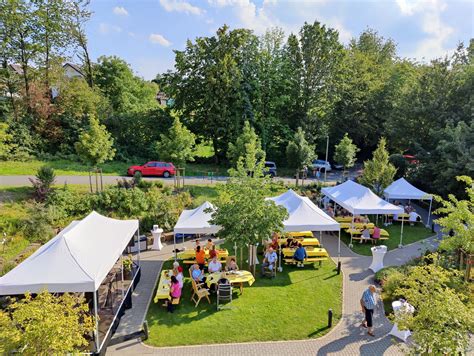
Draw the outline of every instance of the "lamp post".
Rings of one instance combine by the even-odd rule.
[[[328,160],[328,155],[329,139],[329,135],[327,135],[326,153],[325,163],[326,162],[327,164]],[[327,179],[327,167],[325,169],[324,176],[324,180],[326,183]]]

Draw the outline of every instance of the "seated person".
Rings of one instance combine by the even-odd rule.
[[[197,246],[196,249],[196,261],[199,266],[201,270],[203,270],[205,266],[205,252],[202,248],[201,250],[201,246]]]
[[[222,266],[221,262],[217,260],[217,257],[213,257],[211,261],[209,262],[208,267],[208,272],[210,273],[219,272],[222,270]]]
[[[297,260],[297,267],[304,267],[304,266],[303,262],[306,257],[307,259],[307,254],[305,249],[302,245],[301,243],[297,245],[299,246],[298,247],[295,252],[293,258],[296,262]]]
[[[410,225],[414,225],[415,222],[420,221],[421,221],[421,217],[414,211],[411,211],[409,214],[409,219]]]
[[[196,251],[199,246],[200,248],[200,242],[197,238],[195,241],[194,251],[195,250]]]
[[[213,244],[212,239],[209,238],[207,241],[206,246],[203,248],[206,250],[212,250],[213,246],[214,248],[214,242]]]
[[[369,219],[367,215],[366,215],[361,218],[361,222],[367,224],[369,223]]]
[[[293,243],[293,238],[287,238],[286,243],[281,247],[291,248]]]
[[[362,237],[361,241],[360,242],[362,243],[364,241],[370,240],[370,232],[368,228],[366,227],[368,226],[364,226],[361,237]]]
[[[274,251],[272,247],[269,247],[265,255],[261,268],[261,274],[263,277],[265,267],[267,267],[271,272],[275,268],[276,268],[277,255],[275,251]]]
[[[171,276],[170,289],[170,294],[171,300],[167,301],[167,306],[168,312],[169,312],[173,313],[174,309],[174,307],[172,303],[173,300],[178,299],[181,297],[181,292],[182,288],[179,283],[175,276]]]
[[[173,264],[173,274],[178,281],[181,289],[183,286],[183,281],[184,279],[182,266],[181,268],[176,260]]]
[[[216,249],[216,247],[213,243],[212,247],[209,252],[209,258],[211,258],[211,259],[215,257],[218,257],[218,253]]]
[[[329,217],[334,217],[335,215],[333,208],[330,206],[328,206],[327,211],[327,215],[331,216]]]
[[[224,271],[221,275],[221,276],[217,283],[219,288],[219,285],[229,285],[230,283],[229,279],[227,279],[226,274]]]
[[[204,273],[200,268],[198,264],[194,264],[191,268],[192,269],[191,274],[192,278],[199,284],[200,283],[204,283],[206,280],[206,276],[205,278]]]
[[[279,237],[277,233],[273,233],[272,236],[272,240],[270,246],[275,250],[279,248]]]
[[[374,229],[372,236],[373,239],[379,239],[381,235],[381,229],[377,226],[375,226]]]
[[[229,262],[226,266],[225,270],[228,271],[237,271],[239,269],[237,264],[235,258],[231,258]]]

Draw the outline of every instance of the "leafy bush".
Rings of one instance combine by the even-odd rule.
[[[35,180],[29,179],[33,186],[35,200],[41,202],[45,201],[52,191],[52,186],[56,178],[54,170],[50,167],[46,166],[43,166],[38,169]]]
[[[3,266],[0,272],[0,276],[2,276],[6,274],[14,268],[15,268],[16,264],[12,261],[7,261]]]
[[[38,203],[34,203],[29,206],[28,211],[28,217],[23,220],[22,227],[23,233],[26,238],[31,242],[37,242],[44,243],[48,241],[55,233],[52,222],[56,216],[53,216],[54,212],[43,205]]]
[[[390,266],[392,267],[386,267],[382,269],[375,273],[374,279],[377,284],[383,285],[387,279],[391,274],[399,271],[400,269],[400,267],[396,267]]]
[[[83,194],[72,191],[66,186],[62,189],[55,190],[54,193],[49,196],[46,202],[47,206],[54,210],[56,218],[60,221],[70,220],[72,218],[79,218],[90,212],[93,208],[93,203],[96,198],[94,194]]]

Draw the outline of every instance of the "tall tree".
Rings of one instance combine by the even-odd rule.
[[[259,161],[265,161],[265,153],[262,148],[260,139],[253,128],[248,121],[246,121],[243,128],[242,132],[236,139],[235,143],[229,143],[229,147],[228,149],[227,156],[232,165],[236,167],[237,163],[241,157],[245,157],[246,153],[251,150],[255,150],[256,158]],[[252,169],[253,172],[253,166]]]
[[[386,139],[382,137],[375,151],[374,150],[372,160],[366,161],[364,163],[364,167],[363,174],[360,179],[360,182],[364,185],[374,190],[375,194],[381,195],[384,189],[393,182],[393,178],[397,170],[389,160],[389,154],[386,148]]]
[[[182,124],[178,117],[175,117],[172,125],[169,129],[167,134],[160,134],[160,141],[156,143],[155,149],[158,156],[163,160],[172,162],[179,167],[183,167],[187,161],[194,161],[195,135]]]
[[[346,169],[354,166],[356,159],[356,155],[359,150],[355,144],[353,144],[352,139],[346,133],[339,143],[335,147],[335,153],[334,158],[336,162],[343,165],[343,177],[344,179]]]
[[[292,140],[288,144],[287,149],[286,147],[287,161],[288,165],[292,167],[297,169],[296,173],[296,177],[300,176],[299,175],[299,171],[306,165],[311,165],[313,160],[317,158],[315,151],[315,146],[308,143],[305,137],[305,132],[299,126]]]

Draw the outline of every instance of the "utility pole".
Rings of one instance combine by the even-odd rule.
[[[327,135],[327,140],[326,151],[326,155],[325,162],[328,163],[328,156],[329,140],[329,135]],[[327,179],[327,167],[325,169],[324,176],[324,180],[326,183]]]

